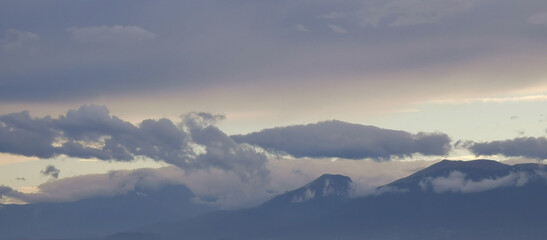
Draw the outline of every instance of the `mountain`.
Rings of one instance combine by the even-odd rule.
[[[136,229],[135,232],[153,233],[155,236],[146,239],[179,239],[181,235],[186,238],[195,240],[204,239],[259,239],[263,236],[275,235],[278,230],[285,229],[326,216],[336,207],[350,200],[349,193],[351,186],[351,179],[347,176],[326,174],[298,189],[284,193],[254,208],[232,211],[220,211],[202,215],[197,217],[169,224],[159,224],[143,229]],[[109,236],[107,240],[122,240],[116,236]],[[293,234],[297,234],[297,230],[294,230]]]
[[[496,161],[480,159],[481,160],[465,161],[457,161],[443,160],[409,176],[398,180],[392,183],[388,184],[388,186],[396,187],[401,189],[418,190],[420,189],[420,182],[427,178],[446,177],[452,172],[456,171],[465,174],[467,179],[473,181],[478,181],[482,179],[489,179],[502,177],[514,172],[526,172],[532,174],[534,170],[539,170],[542,165],[534,164],[525,164],[507,165]]]
[[[21,205],[4,205],[0,207],[0,239],[31,239],[64,238],[102,236],[123,231],[143,225],[149,225],[153,223],[165,221],[173,221],[201,214],[213,210],[208,206],[197,204],[192,201],[195,196],[188,188],[182,185],[172,185],[157,189],[138,188],[123,195],[108,197],[95,197],[73,202],[53,203],[41,203]]]
[[[388,186],[406,190],[353,200],[332,212],[327,218],[317,220],[309,225],[322,226],[324,239],[335,236],[340,239],[351,239],[355,236],[360,236],[364,239],[484,239],[543,239],[547,234],[547,230],[543,225],[547,215],[547,208],[543,207],[547,199],[547,187],[544,166],[537,164],[519,164],[511,166],[488,160],[464,161],[448,161],[444,160],[407,177],[388,184]]]
[[[349,177],[341,175],[324,174],[315,180],[300,188],[275,197],[261,206],[264,207],[272,207],[275,205],[291,205],[291,203],[316,202],[336,202],[348,200],[352,181]]]
[[[219,211],[176,222],[136,229],[131,233],[125,233],[140,239],[182,239],[205,240],[228,239],[300,239],[412,239],[420,240],[443,239],[449,240],[456,239],[543,239],[547,234],[547,229],[543,226],[547,217],[547,191],[546,176],[543,165],[535,164],[518,164],[512,166],[489,160],[463,161],[451,161],[445,160],[378,189],[382,193],[358,198],[350,198],[351,178],[339,175],[324,175],[303,187],[280,195],[255,208],[235,211]],[[107,240],[119,240],[121,235],[108,236]]]

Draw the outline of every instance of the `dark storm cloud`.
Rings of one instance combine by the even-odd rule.
[[[9,114],[0,116],[0,152],[45,158],[61,155],[80,158],[93,158],[112,161],[131,161],[138,157],[145,157],[158,161],[166,162],[187,170],[196,169],[216,168],[235,173],[243,179],[267,176],[268,172],[264,165],[266,161],[264,154],[258,152],[251,146],[243,144],[238,144],[212,124],[223,117],[206,113],[193,113],[183,116],[183,120],[178,125],[167,119],[154,120],[150,119],[144,120],[140,124],[135,125],[111,115],[106,107],[94,105],[85,105],[76,110],[71,110],[65,115],[54,118],[48,116],[41,118],[32,118],[28,112]],[[54,173],[47,170],[48,174]]]
[[[40,172],[41,174],[45,176],[49,176],[56,179],[59,177],[60,170],[56,168],[56,167],[52,165],[47,165],[45,169]]]
[[[328,121],[314,124],[292,126],[268,129],[245,135],[236,135],[231,137],[238,142],[253,144],[268,149],[285,152],[296,157],[333,157],[355,159],[371,158],[381,160],[386,160],[408,156],[415,154],[432,155],[446,155],[450,149],[450,138],[444,133],[424,133],[412,134],[407,132],[349,123],[338,121]]]
[[[519,138],[511,139],[499,141],[483,142],[470,142],[466,143],[466,147],[474,154],[478,156],[479,155],[487,156],[492,155],[503,155],[509,157],[523,157],[535,159],[547,159],[547,139],[544,137],[523,137]]]

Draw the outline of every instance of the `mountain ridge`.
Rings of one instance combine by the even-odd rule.
[[[337,201],[323,201],[329,197],[310,198],[305,201],[293,201],[294,197],[309,190],[319,193],[321,188],[327,185],[325,180],[335,176],[346,180],[341,182],[351,183],[349,178],[341,175],[326,174],[300,188],[284,193],[257,207],[243,210],[218,212],[178,222],[166,228],[160,227],[146,233],[153,233],[165,239],[177,239],[182,236],[197,240],[228,239],[284,239],[288,240],[305,239],[413,239],[417,240],[442,239],[454,240],[459,239],[497,239],[501,240],[519,238],[537,239],[547,234],[547,230],[538,223],[547,218],[547,209],[542,207],[547,198],[547,185],[545,181],[531,181],[524,185],[511,187],[499,187],[471,193],[435,192],[425,191],[417,185],[405,192],[388,192],[381,194],[355,198],[347,198],[343,195],[333,195]],[[509,165],[489,160],[465,161],[453,161],[445,160],[382,187],[407,187],[403,183],[419,184],[422,179],[448,178],[452,172],[459,171],[467,182],[497,179],[505,176],[513,171],[526,171],[532,174],[544,166],[539,164]],[[532,210],[540,207],[540,211]]]

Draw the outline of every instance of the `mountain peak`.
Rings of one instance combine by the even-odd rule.
[[[302,187],[292,191],[287,192],[276,197],[269,201],[265,205],[293,203],[301,203],[320,200],[327,200],[347,199],[349,196],[352,181],[349,177],[337,174],[324,174]]]
[[[353,181],[349,177],[337,174],[325,174],[303,187],[305,188],[305,192],[310,192],[317,196],[327,197],[332,196],[342,197],[346,197],[349,195],[350,185]]]
[[[464,176],[466,180],[475,181],[480,181],[486,179],[497,179],[507,176],[512,173],[521,172],[525,172],[529,174],[535,174],[535,171],[543,168],[543,165],[539,164],[523,164],[509,165],[493,160],[479,159],[477,160],[466,161],[456,160],[443,160],[417,172],[405,178],[403,178],[389,184],[391,186],[412,190],[420,189],[420,182],[427,178],[436,178],[441,177],[446,178],[450,175],[455,172]]]

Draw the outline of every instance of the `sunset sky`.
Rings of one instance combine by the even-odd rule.
[[[541,0],[398,0],[325,1],[321,0],[237,1],[0,1],[0,184],[16,190],[16,194],[4,195],[0,187],[0,199],[6,202],[67,201],[92,196],[124,193],[122,187],[138,185],[137,175],[158,179],[159,184],[173,182],[187,184],[202,200],[227,208],[235,208],[258,202],[301,185],[323,173],[338,173],[348,175],[365,188],[384,184],[445,158],[465,160],[479,158],[518,162],[537,162],[547,158],[547,1]],[[122,176],[120,182],[106,182],[110,170]],[[135,169],[155,168],[149,171]]]

